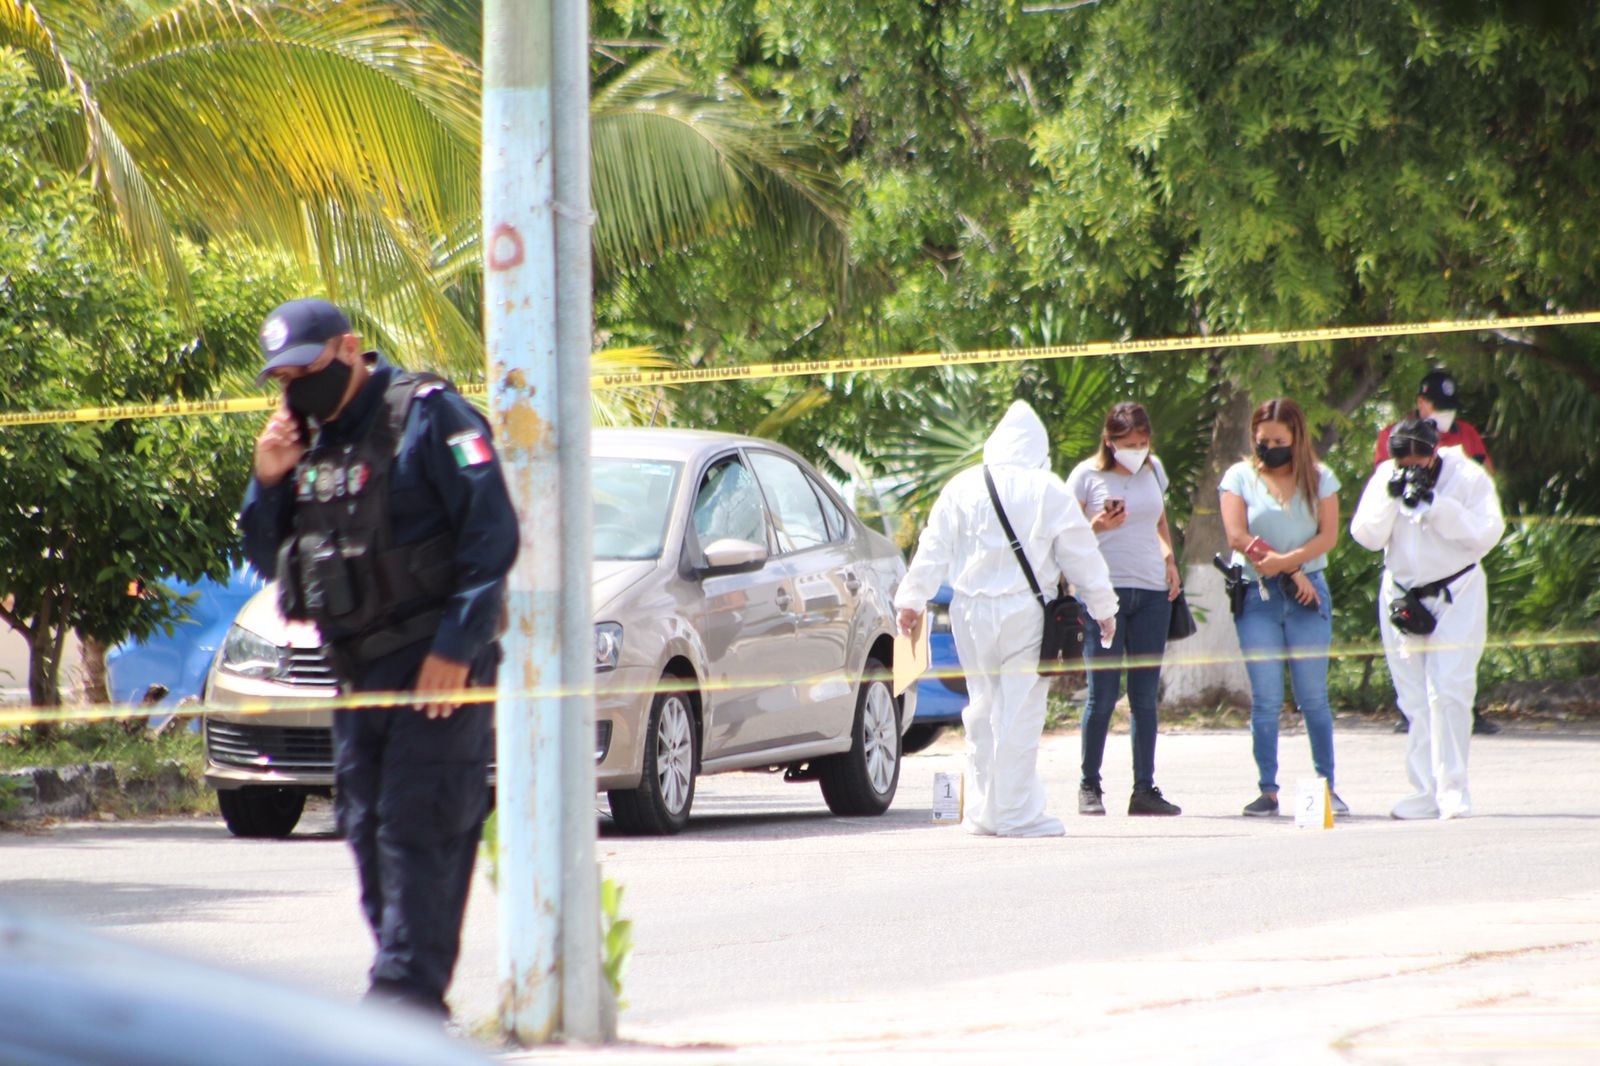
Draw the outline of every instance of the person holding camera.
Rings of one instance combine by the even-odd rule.
[[[950,584],[954,593],[949,609],[952,633],[968,686],[969,703],[962,715],[969,758],[963,826],[968,833],[1014,837],[1061,836],[1064,823],[1046,812],[1046,794],[1037,770],[1037,754],[1045,718],[1049,679],[1038,673],[1045,615],[1016,554],[1021,550],[1043,589],[1055,589],[1061,577],[1069,580],[1106,637],[1115,638],[1118,600],[1092,530],[1062,481],[1050,470],[1047,432],[1029,404],[1014,401],[985,443],[982,464],[958,473],[941,489],[910,565],[893,596],[900,632],[911,634],[940,584]]]
[[[344,692],[406,692],[415,695],[412,706],[341,709],[333,717],[337,822],[357,861],[363,909],[377,944],[366,996],[448,1018],[444,996],[456,963],[471,874],[489,802],[487,774],[492,752],[493,703],[460,703],[461,691],[495,683],[506,579],[520,545],[517,520],[484,417],[436,375],[404,372],[366,351],[343,312],[323,299],[283,303],[268,316],[259,335],[266,362],[258,380],[279,384],[283,403],[257,436],[252,477],[240,518],[245,554],[263,575],[276,581],[284,615],[316,624]]]
[[[1459,386],[1453,376],[1443,367],[1435,367],[1421,379],[1415,403],[1415,416],[1433,421],[1437,428],[1440,447],[1459,446],[1467,456],[1482,465],[1492,475],[1495,471],[1495,466],[1481,435],[1474,425],[1459,416],[1461,405]],[[1396,425],[1392,424],[1380,432],[1375,448],[1373,463],[1375,468],[1390,456],[1389,440]],[[1472,732],[1481,735],[1493,735],[1500,733],[1500,727],[1474,707]],[[1410,727],[1403,714],[1394,731],[1403,733]]]
[[[1365,548],[1385,553],[1379,600],[1379,625],[1398,704],[1410,724],[1405,766],[1414,792],[1399,800],[1391,814],[1398,819],[1463,817],[1472,811],[1467,770],[1477,667],[1486,636],[1487,579],[1479,563],[1502,537],[1505,526],[1493,479],[1458,447],[1442,447],[1437,426],[1432,420],[1414,414],[1398,423],[1388,439],[1391,458],[1381,462],[1365,487],[1351,522],[1352,537]]]
[[[1081,724],[1082,762],[1078,804],[1080,815],[1105,815],[1101,772],[1109,725],[1119,694],[1122,671],[1126,667],[1133,766],[1133,788],[1128,807],[1128,815],[1171,816],[1182,813],[1178,806],[1165,799],[1153,782],[1161,664],[1171,619],[1172,604],[1182,589],[1164,506],[1168,477],[1159,459],[1151,453],[1152,427],[1146,410],[1136,402],[1115,404],[1107,414],[1098,453],[1075,467],[1066,484],[1093,528],[1119,601],[1114,640],[1103,646],[1098,625],[1091,620],[1086,625],[1084,652],[1090,686]]]
[[[1278,738],[1284,692],[1283,673],[1287,663],[1296,702],[1306,726],[1316,773],[1327,781],[1333,813],[1346,816],[1348,807],[1335,791],[1333,723],[1327,688],[1328,652],[1332,637],[1332,605],[1323,569],[1339,534],[1338,478],[1315,456],[1303,410],[1290,398],[1267,401],[1252,412],[1250,429],[1255,455],[1228,468],[1220,482],[1220,511],[1233,559],[1246,581],[1234,619],[1252,692],[1251,731],[1260,795],[1243,809],[1245,816],[1273,816],[1279,813]]]

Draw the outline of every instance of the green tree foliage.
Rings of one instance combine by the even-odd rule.
[[[841,293],[800,269],[779,286],[727,269],[732,256],[666,261],[601,308],[609,327],[694,361],[726,362],[1518,314],[1600,307],[1596,188],[1600,175],[1600,11],[1575,1],[1251,0],[1234,4],[1131,0],[1072,5],[882,0],[843,5],[804,0],[609,0],[610,35],[669,46],[700,82],[733,74],[832,150],[849,197],[850,279]],[[1586,327],[1103,359],[1088,371],[1072,364],[701,387],[675,401],[680,419],[742,430],[795,410],[776,431],[814,456],[819,444],[854,449],[926,498],[980,443],[984,427],[1013,394],[1033,400],[1052,429],[1061,466],[1079,456],[1103,413],[1089,396],[1147,401],[1169,466],[1213,527],[1217,474],[1245,450],[1241,412],[1270,395],[1294,395],[1309,411],[1325,455],[1344,480],[1346,518],[1367,475],[1376,432],[1410,407],[1420,375],[1435,361],[1450,364],[1466,388],[1467,416],[1487,431],[1508,512],[1577,517],[1600,513],[1600,330]],[[1548,537],[1511,536],[1495,558],[1498,630],[1532,620],[1547,596],[1531,578],[1555,563],[1559,589],[1593,584],[1560,561],[1587,559],[1584,527],[1555,527]],[[1333,575],[1345,636],[1372,638],[1376,557],[1341,554]],[[1591,607],[1570,596],[1558,608],[1569,623],[1595,618]],[[820,386],[828,403],[796,403]]]
[[[358,313],[362,331],[400,359],[472,374],[482,373],[479,174],[481,85],[478,58],[479,3],[467,0],[0,0],[0,44],[22,49],[46,86],[70,88],[76,107],[41,135],[41,145],[58,165],[89,170],[115,233],[141,262],[159,267],[181,305],[188,289],[177,237],[244,236],[293,255],[314,287]],[[597,266],[602,275],[692,240],[740,229],[756,239],[767,233],[838,237],[825,173],[807,142],[727,83],[693,90],[670,64],[651,57],[623,65],[600,53],[593,119]]]
[[[203,328],[196,333],[142,275],[105,252],[94,220],[97,202],[88,181],[59,170],[30,150],[39,135],[74,105],[66,92],[38,88],[30,67],[14,53],[0,49],[0,403],[9,410],[45,410],[210,397],[223,374],[257,359],[254,337],[260,320],[292,283],[280,263],[262,255],[177,247]],[[108,644],[171,623],[179,606],[157,578],[223,577],[235,552],[232,521],[248,467],[254,421],[220,416],[186,420],[159,419],[0,427],[0,555],[8,561],[0,574],[0,616],[30,643],[30,696],[39,705],[58,704],[61,649],[68,630]],[[151,597],[129,597],[130,581],[150,581]]]
[[[1160,332],[1229,331],[1582,309],[1596,298],[1596,261],[1586,234],[1598,220],[1589,193],[1600,174],[1592,143],[1600,113],[1593,87],[1600,21],[1591,10],[1563,31],[1514,15],[1511,5],[1443,6],[1424,0],[1249,2],[1221,6],[1125,0],[1085,14],[1083,59],[1063,108],[1038,122],[1030,137],[1048,176],[1016,221],[1032,277],[1129,321],[1158,309],[1148,326]],[[1239,353],[1225,360],[1229,375],[1253,395],[1289,391],[1308,401],[1319,421],[1338,429],[1394,375],[1393,398],[1406,403],[1429,354],[1472,352],[1495,338],[1466,338]]]

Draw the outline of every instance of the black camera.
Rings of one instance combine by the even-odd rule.
[[[1424,503],[1431,503],[1434,497],[1433,489],[1437,478],[1436,468],[1432,465],[1397,466],[1389,481],[1387,487],[1390,496],[1399,499],[1403,506],[1414,508]]]

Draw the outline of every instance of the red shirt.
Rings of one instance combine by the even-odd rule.
[[[1471,424],[1457,417],[1450,430],[1439,432],[1439,443],[1440,447],[1461,446],[1466,454],[1483,465],[1490,473],[1495,470],[1479,431]],[[1374,458],[1374,466],[1390,458],[1389,439],[1394,423],[1382,430],[1376,444]]]

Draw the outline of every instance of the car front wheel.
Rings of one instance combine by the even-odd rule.
[[[642,777],[638,789],[608,791],[608,802],[617,827],[625,833],[648,835],[676,834],[687,825],[695,791],[695,726],[691,696],[681,691],[659,692],[652,702],[645,740]]]
[[[286,838],[291,834],[301,817],[306,799],[304,793],[279,788],[246,787],[238,789],[217,791],[217,800],[223,818],[232,835],[243,838]]]
[[[859,693],[850,752],[821,760],[818,767],[822,795],[831,811],[838,815],[880,815],[888,809],[896,793],[901,761],[901,749],[898,712],[884,667],[875,660],[868,660]]]

